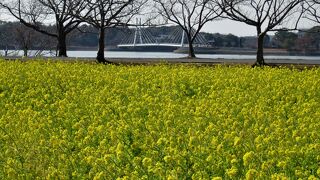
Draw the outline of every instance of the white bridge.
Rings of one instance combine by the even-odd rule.
[[[183,44],[178,44],[162,43],[141,43],[139,44],[120,44],[116,46],[121,47],[133,47],[131,46],[140,47],[157,47],[161,46],[170,47],[185,47],[185,45]]]
[[[130,33],[126,34],[121,43],[116,46],[119,48],[127,49],[134,48],[157,48],[161,49],[162,48],[172,49],[177,49],[183,47],[188,47],[188,41],[184,31],[179,27],[177,26],[173,28],[174,30],[168,35],[153,35],[149,29],[147,28],[143,28],[140,26],[136,26],[136,27],[132,33]],[[208,43],[206,39],[200,34],[199,33],[194,42],[194,46],[208,46]]]

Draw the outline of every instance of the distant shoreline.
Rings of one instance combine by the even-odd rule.
[[[242,55],[255,55],[257,50],[258,49],[248,48],[216,48],[212,49],[208,48],[209,49],[204,48],[200,48],[200,49],[195,48],[197,54],[204,54],[208,53],[217,54]],[[266,48],[264,48],[264,55],[284,56],[320,56],[320,51],[310,52],[290,51],[286,50],[286,49]],[[185,48],[181,48],[173,52],[178,53],[187,53],[189,49]],[[198,53],[197,51],[198,49]]]

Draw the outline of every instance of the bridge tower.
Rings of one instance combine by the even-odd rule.
[[[139,40],[139,44],[143,44],[142,33],[141,23],[141,19],[138,19],[137,17],[136,21],[137,27],[136,25],[135,30],[134,39],[133,46],[136,46],[138,40]]]
[[[182,30],[182,34],[181,43],[181,47],[184,47],[184,42],[185,36],[185,32],[186,31]]]

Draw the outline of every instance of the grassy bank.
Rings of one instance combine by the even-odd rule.
[[[16,62],[0,61],[0,179],[46,178],[77,179],[83,178],[110,179],[122,178],[137,179],[160,179],[164,178],[179,179],[191,178],[196,179],[238,179],[242,178],[255,179],[281,178],[286,177],[292,179],[320,178],[320,118],[320,69],[314,69],[302,71],[278,68],[224,67],[226,66],[204,67],[173,65],[143,66],[129,66],[101,65],[86,63],[40,62]]]
[[[227,66],[246,66],[251,67],[255,63],[255,59],[229,59],[219,58],[215,59],[205,58],[170,58],[166,59],[156,58],[107,58],[108,61],[115,65],[148,65],[171,64],[180,64],[196,66],[218,66],[222,65]],[[320,60],[296,59],[266,59],[266,64],[271,67],[285,67],[297,69],[300,69],[320,67]],[[64,57],[36,57],[38,58],[30,57],[4,57],[5,60],[10,61],[19,61],[23,62],[34,61],[34,60],[39,61],[60,62],[77,63],[87,63],[96,64],[96,58],[86,58]]]

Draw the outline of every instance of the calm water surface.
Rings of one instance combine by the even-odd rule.
[[[186,54],[181,54],[170,52],[140,52],[110,51],[106,51],[105,53],[105,57],[108,58],[149,58],[162,59],[181,58],[186,57]],[[254,55],[237,55],[215,54],[198,54],[197,56],[198,58],[221,59],[240,59],[238,60],[244,59],[253,60],[257,57]],[[265,56],[265,59],[277,59],[282,60],[280,59],[299,60],[320,60],[320,56]],[[97,51],[68,51],[68,56],[70,57],[87,58],[85,57],[92,58],[96,57],[96,52]],[[9,52],[9,55],[19,56],[23,55],[22,51],[16,51],[12,52]],[[54,54],[49,52],[50,51],[46,51],[42,53],[42,55],[47,57],[54,56]],[[33,56],[36,52],[34,51],[30,51],[30,55]],[[4,51],[0,51],[0,55],[4,55]]]
[[[155,58],[160,59],[181,58],[186,57],[186,54],[173,53],[169,52],[134,52],[114,51],[109,51],[104,53],[107,58]],[[236,55],[216,54],[198,54],[197,57],[200,58],[221,59],[254,59],[257,57],[254,55]],[[313,60],[319,60],[320,58],[320,57],[310,56],[265,56],[266,59],[291,59],[298,60],[296,59]],[[74,57],[96,57],[96,52],[94,51],[69,51],[67,56]]]

